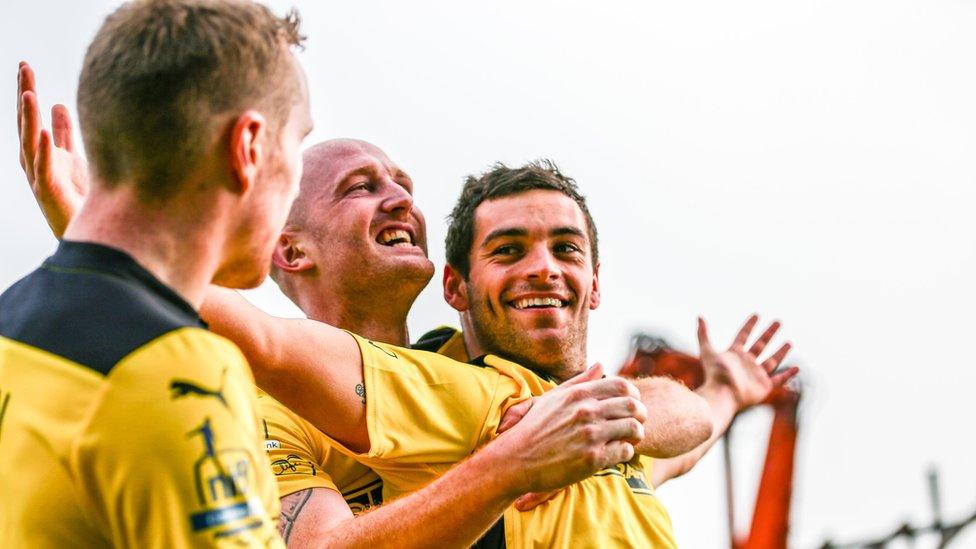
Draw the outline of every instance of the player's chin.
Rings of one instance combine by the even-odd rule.
[[[215,275],[212,281],[213,284],[227,288],[238,289],[252,289],[261,285],[267,277],[270,271],[270,263],[267,261],[258,261],[241,261],[220,269]]]
[[[537,324],[531,325],[516,323],[517,333],[515,334],[520,339],[534,347],[546,349],[556,347],[562,344],[566,339],[567,331],[565,326],[559,325],[541,325]]]
[[[402,254],[392,254],[378,258],[377,263],[383,266],[382,269],[399,277],[403,277],[413,279],[420,278],[424,278],[428,280],[433,276],[435,269],[434,264],[429,260],[427,256],[421,253],[406,253]]]

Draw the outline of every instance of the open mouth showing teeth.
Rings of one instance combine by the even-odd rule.
[[[540,308],[548,308],[552,307],[561,308],[566,306],[568,303],[557,298],[547,297],[542,298],[529,298],[519,299],[512,302],[512,306],[517,309]]]
[[[397,247],[408,247],[414,245],[412,237],[407,231],[400,229],[388,229],[381,232],[376,239],[378,243],[386,246]]]

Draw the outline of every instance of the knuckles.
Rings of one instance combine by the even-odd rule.
[[[602,429],[597,424],[589,423],[580,428],[580,433],[585,441],[590,444],[602,442]]]
[[[573,413],[573,419],[579,422],[588,423],[596,420],[598,416],[597,410],[595,404],[583,403],[576,407]]]

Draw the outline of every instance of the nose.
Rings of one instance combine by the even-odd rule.
[[[540,243],[539,245],[533,246],[524,259],[526,267],[525,274],[529,280],[538,281],[549,281],[558,279],[561,273],[559,265],[548,246]]]
[[[406,216],[412,211],[413,205],[413,197],[404,187],[392,180],[384,181],[384,185],[387,189],[386,195],[383,200],[382,207],[383,211],[393,214],[395,216]]]

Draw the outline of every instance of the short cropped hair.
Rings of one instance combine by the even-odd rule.
[[[273,135],[284,126],[298,91],[299,81],[291,60],[291,46],[300,46],[304,38],[299,32],[300,18],[294,10],[279,18],[266,7],[248,0],[136,0],[125,4],[106,18],[87,51],[78,85],[78,110],[83,139],[93,172],[101,184],[111,188],[126,180],[136,182],[141,199],[165,198],[174,193],[226,129],[218,124],[246,108],[260,108],[265,115]]]
[[[587,224],[587,232],[591,247],[593,266],[598,264],[598,245],[597,230],[587,206],[585,198],[579,191],[574,179],[564,175],[551,160],[541,159],[516,168],[511,168],[502,163],[497,163],[489,170],[479,176],[468,176],[463,187],[460,197],[448,218],[449,224],[446,240],[447,262],[467,280],[470,272],[470,254],[474,239],[475,211],[481,202],[534,190],[555,190],[574,200],[583,213]]]

